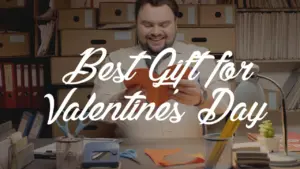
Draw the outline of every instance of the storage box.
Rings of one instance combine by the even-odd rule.
[[[53,4],[53,8],[56,9],[64,9],[71,8],[71,4],[72,4],[71,0],[51,0]]]
[[[205,26],[210,27],[214,26],[215,27],[232,27],[235,23],[235,9],[233,5],[199,5],[199,20],[200,26],[205,27]]]
[[[115,29],[117,30],[111,29],[101,30],[65,30],[61,31],[61,55],[64,56],[77,55],[83,53],[86,49],[91,48],[100,48],[102,47],[106,49],[108,54],[113,51],[118,50],[121,48],[133,47],[132,46],[136,45],[136,35],[134,29],[125,29],[127,30]]]
[[[75,56],[73,57],[52,57],[51,60],[51,83],[55,85],[62,85],[64,84],[62,80],[65,75],[70,72],[73,72],[76,68],[77,66],[80,62],[82,58],[83,57]],[[74,80],[74,82],[80,81],[90,76],[90,73],[89,73],[85,75],[78,75]],[[90,57],[86,63],[94,63],[96,62],[101,58],[97,57]],[[87,82],[84,83],[84,85],[89,84],[93,84],[94,80],[95,77],[96,79],[96,74],[92,79]],[[88,71],[92,71],[90,70],[85,70]],[[99,67],[101,66],[100,64]],[[70,78],[66,79],[67,80]]]
[[[30,46],[29,33],[19,33],[21,32],[15,33],[15,32],[13,33],[0,33],[0,57],[22,56],[26,56],[30,55]]]
[[[80,135],[89,138],[109,138],[114,137],[116,126],[115,124],[110,124],[105,122],[97,121],[93,121],[78,134]],[[52,126],[52,137],[57,137],[64,136],[64,135],[58,126],[54,123]],[[69,127],[71,134],[74,134],[74,132],[77,126],[78,121],[69,120]],[[61,124],[64,124],[63,117],[59,117],[59,122],[61,122]],[[85,120],[84,123],[88,122],[89,119],[88,117],[88,120]]]
[[[59,10],[59,29],[95,29],[96,27],[96,23],[97,19],[96,18],[97,14],[96,9],[63,9]]]
[[[24,8],[26,5],[26,0],[0,0],[0,7],[3,8]]]
[[[69,103],[71,103],[75,102],[79,104],[79,108],[82,109],[83,109],[89,100],[90,97],[92,93],[91,93],[93,89],[92,87],[88,88],[78,88],[74,93],[71,98],[70,97]],[[57,106],[60,107],[60,106],[66,97],[72,89],[59,89],[57,93]]]
[[[181,41],[188,43],[192,43],[196,45],[208,48],[208,50],[212,53],[223,53],[227,51],[231,51],[235,54],[235,29],[233,28],[179,28],[178,31],[177,35],[176,40]]]
[[[181,4],[183,5],[179,5],[179,12],[177,16],[178,18],[178,26],[181,27],[186,27],[197,26],[198,24],[198,7],[197,5],[193,5]]]
[[[109,2],[111,3],[105,2],[99,4],[99,15],[98,19],[99,19],[98,23],[101,24],[120,23],[134,23],[135,21],[135,12],[134,14],[135,8],[135,4],[133,3],[117,3]]]

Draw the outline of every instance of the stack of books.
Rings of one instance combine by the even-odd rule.
[[[260,150],[260,144],[257,142],[244,142],[242,143],[237,143],[233,144],[234,158],[235,168],[240,169],[245,168],[249,169],[254,168],[261,168],[266,169],[264,168],[269,168],[270,164],[270,159],[268,155],[268,153],[262,152]]]
[[[243,168],[270,168],[270,159],[267,153],[260,152],[254,151],[237,151],[235,154],[235,160],[237,167],[238,168],[242,169]]]

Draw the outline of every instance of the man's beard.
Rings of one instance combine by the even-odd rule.
[[[148,54],[152,56],[157,56],[160,52],[169,47],[172,47],[174,43],[175,39],[175,37],[171,42],[167,43],[164,44],[164,45],[160,51],[153,51],[149,45],[147,44],[149,43],[142,43],[140,40],[139,43],[141,47],[144,51],[147,51],[147,55]]]
[[[167,43],[166,42],[160,51],[153,51],[151,48],[148,44],[149,43],[141,43],[141,41],[139,41],[139,44],[144,51],[147,51],[147,54],[151,56],[151,59],[145,59],[145,61],[148,67],[150,68],[155,58],[160,52],[169,47],[172,47],[175,41],[175,37],[171,42]],[[168,54],[164,56],[159,62],[156,66],[158,66],[160,63],[162,61],[168,57],[169,57],[170,54]]]

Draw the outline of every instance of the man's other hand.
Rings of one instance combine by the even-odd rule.
[[[180,103],[188,105],[198,105],[202,102],[202,98],[203,98],[200,84],[199,84],[192,80],[189,80],[181,79],[176,88],[174,90],[173,86],[170,86],[169,89],[169,95],[170,99],[172,99]],[[180,90],[178,92],[174,94],[174,93],[176,89]]]

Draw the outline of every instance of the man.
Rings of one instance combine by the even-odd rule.
[[[139,45],[130,48],[122,49],[111,53],[107,58],[107,62],[122,63],[122,69],[128,70],[134,60],[128,56],[136,56],[145,50],[152,59],[141,60],[135,68],[150,68],[155,57],[166,48],[171,47],[176,50],[176,60],[188,60],[191,55],[194,51],[199,51],[203,54],[207,49],[193,45],[189,45],[181,42],[176,42],[177,22],[178,5],[175,0],[137,0],[135,13],[136,17],[136,25],[138,41]],[[201,108],[201,104],[207,99],[205,95],[206,91],[202,87],[212,72],[215,66],[215,61],[206,59],[201,65],[199,69],[200,73],[200,78],[193,81],[181,79],[176,89],[180,89],[178,93],[174,94],[174,89],[170,87],[169,94],[170,100],[167,101],[173,105],[174,102],[178,102],[178,106],[179,112],[186,112],[180,122],[172,124],[169,120],[162,121],[158,121],[154,119],[149,121],[145,120],[145,115],[142,115],[138,120],[118,122],[118,133],[120,137],[147,138],[163,138],[186,137],[200,137],[202,134],[202,129],[198,119],[198,113]],[[107,103],[116,102],[122,102],[125,106],[129,100],[123,98],[126,95],[131,95],[143,89],[136,87],[127,89],[123,84],[115,83],[111,81],[100,81],[97,77],[95,81],[95,86],[93,90],[96,94],[97,99],[96,102],[103,102]],[[212,90],[216,88],[223,87],[228,88],[228,84],[219,80],[217,74],[208,88]],[[155,70],[159,74],[165,70],[171,58],[167,56],[158,64]]]

